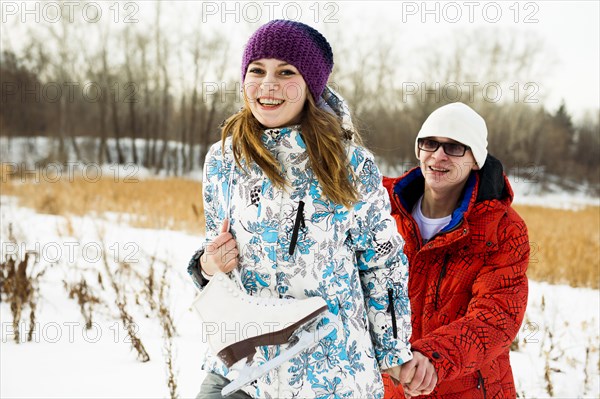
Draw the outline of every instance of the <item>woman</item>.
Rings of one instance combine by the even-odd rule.
[[[402,366],[397,391],[390,383],[386,384],[386,398],[407,398],[425,395],[429,398],[451,399],[468,398],[516,398],[516,393],[509,358],[509,347],[519,330],[526,309],[528,289],[526,274],[530,250],[526,225],[511,205],[513,194],[500,162],[487,153],[487,128],[484,119],[464,103],[454,103],[439,108],[426,119],[416,139],[415,151],[421,165],[399,178],[384,178],[384,184],[390,195],[393,215],[406,242],[404,250],[409,259],[409,292],[412,315],[412,334],[411,341],[414,358]]]
[[[344,106],[326,84],[333,67],[333,55],[328,42],[317,30],[299,22],[276,20],[259,27],[246,44],[242,62],[244,108],[225,122],[221,142],[212,146],[206,157],[203,188],[206,223],[207,243],[192,260],[188,269],[201,290],[215,273],[239,270],[244,290],[257,297],[302,299],[319,295],[325,300],[330,312],[339,316],[343,327],[303,353],[244,388],[240,397],[322,397],[334,394],[340,397],[379,398],[383,396],[381,369],[399,377],[399,365],[409,360],[410,311],[406,293],[407,263],[402,251],[403,241],[389,212],[389,199],[381,183],[381,175],[370,153],[361,146],[357,133],[343,127]],[[198,397],[219,397],[220,389],[227,384],[230,371],[213,356],[204,364],[208,374]],[[262,363],[278,353],[278,348],[262,348],[253,360]]]

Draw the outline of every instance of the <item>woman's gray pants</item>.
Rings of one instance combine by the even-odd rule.
[[[222,398],[221,391],[223,387],[224,387],[231,382],[223,377],[217,374],[209,372],[203,382],[199,393],[195,399],[218,399]],[[247,399],[252,398],[244,392],[240,390],[231,394],[227,399]]]

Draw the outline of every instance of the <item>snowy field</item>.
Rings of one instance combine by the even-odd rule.
[[[39,253],[36,265],[30,264],[30,274],[46,270],[39,280],[39,297],[32,340],[26,343],[29,323],[29,308],[25,308],[18,327],[21,343],[15,343],[15,330],[9,303],[0,304],[1,343],[0,360],[0,398],[169,398],[166,340],[158,317],[159,289],[162,273],[166,270],[162,303],[168,308],[177,333],[172,341],[173,370],[177,396],[184,398],[195,397],[203,377],[200,367],[207,348],[202,342],[199,319],[189,308],[196,291],[185,270],[188,259],[201,242],[201,238],[173,231],[132,228],[115,222],[116,218],[69,217],[43,215],[19,206],[13,197],[0,197],[2,256],[33,250]],[[599,356],[600,324],[600,291],[531,281],[527,315],[511,355],[519,398],[598,398],[600,394]],[[133,349],[115,302],[117,295],[108,275],[120,290],[119,298],[133,321],[134,330],[151,359],[142,363]],[[86,280],[88,294],[98,299],[92,308],[91,328],[87,329],[77,298],[69,298],[67,287],[80,282]],[[550,200],[530,194],[521,203],[555,204],[560,197],[560,207],[568,207],[568,196],[560,196]],[[572,208],[583,204],[598,204],[598,200],[571,197]],[[9,224],[12,238],[19,245],[9,243]],[[152,275],[154,290],[147,290]]]

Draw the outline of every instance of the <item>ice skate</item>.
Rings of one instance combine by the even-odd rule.
[[[323,298],[315,297],[299,300],[254,297],[249,295],[241,289],[224,273],[216,273],[195,300],[193,305],[203,322],[203,338],[207,339],[211,351],[219,357],[229,369],[239,369],[233,366],[241,360],[251,361],[258,346],[281,345],[290,342],[294,344],[282,351],[280,355],[259,366],[243,365],[237,378],[222,390],[223,396],[231,394],[294,357],[302,351],[315,345],[319,339],[318,333],[302,329],[316,321],[317,317],[327,309],[327,305]]]

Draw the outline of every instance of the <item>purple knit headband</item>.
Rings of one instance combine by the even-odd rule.
[[[326,39],[315,29],[305,24],[299,22],[286,20],[273,20],[260,27],[250,38],[246,45],[242,60],[242,82],[244,82],[248,66],[253,61],[263,58],[275,58],[286,62],[296,67],[304,79],[317,104],[333,68],[333,54],[330,46]]]

